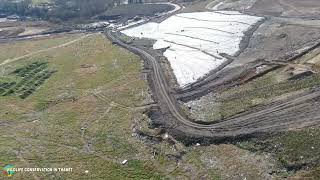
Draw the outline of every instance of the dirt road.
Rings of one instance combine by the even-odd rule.
[[[259,106],[248,111],[237,115],[214,124],[205,125],[196,123],[187,118],[186,117],[177,104],[176,99],[171,95],[172,90],[169,86],[163,72],[157,59],[145,50],[126,44],[119,40],[117,36],[110,31],[107,31],[106,35],[113,42],[139,55],[151,65],[151,77],[154,94],[160,107],[162,112],[165,116],[163,123],[164,127],[179,139],[188,142],[210,141],[233,140],[240,138],[284,131],[291,129],[314,126],[320,123],[320,113],[318,110],[318,100],[320,100],[320,88],[313,89],[290,98],[290,100],[283,100],[275,101],[268,105],[263,106]]]

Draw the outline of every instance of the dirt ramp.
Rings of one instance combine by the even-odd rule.
[[[298,0],[259,0],[247,11],[262,15],[280,16],[285,17],[294,17],[307,18],[311,18],[320,19],[320,1],[318,0],[302,0],[304,1]]]

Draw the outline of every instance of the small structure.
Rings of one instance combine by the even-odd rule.
[[[17,15],[13,15],[5,17],[9,20],[20,20],[20,17]]]
[[[122,161],[121,164],[123,165],[127,164],[128,160],[126,159]]]

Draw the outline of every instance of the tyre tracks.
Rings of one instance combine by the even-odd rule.
[[[16,61],[21,60],[28,57],[35,55],[52,50],[68,46],[72,44],[82,40],[90,36],[96,35],[94,34],[87,34],[78,38],[62,44],[48,48],[32,52],[15,58],[11,59],[7,59],[3,61],[0,65],[0,67],[10,63],[12,63]]]
[[[200,141],[204,139],[211,141],[219,141],[229,139],[236,139],[249,136],[259,135],[265,133],[271,133],[283,131],[297,127],[319,124],[320,120],[320,112],[318,112],[318,102],[313,100],[320,97],[320,88],[316,88],[300,94],[291,98],[291,99],[275,101],[268,105],[260,106],[239,114],[233,117],[224,120],[217,123],[205,125],[196,123],[186,117],[181,111],[176,100],[171,93],[172,91],[169,86],[158,61],[151,54],[144,50],[124,43],[115,36],[110,30],[105,33],[110,40],[134,53],[139,55],[151,65],[151,81],[157,100],[162,112],[165,116],[163,122],[163,126],[166,127],[178,137],[188,141]]]

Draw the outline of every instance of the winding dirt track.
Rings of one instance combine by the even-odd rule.
[[[161,109],[162,113],[165,117],[162,123],[174,136],[188,142],[233,140],[245,137],[248,137],[284,131],[291,129],[297,129],[306,127],[317,126],[320,124],[320,113],[319,109],[320,93],[320,88],[315,88],[285,100],[278,100],[264,106],[258,106],[248,111],[239,114],[235,116],[213,124],[206,125],[196,123],[185,117],[185,116],[181,111],[176,100],[171,93],[173,89],[170,89],[166,79],[158,61],[151,54],[144,50],[124,43],[115,35],[111,31],[107,31],[106,34],[111,41],[125,48],[134,53],[139,55],[149,63],[152,69],[151,76],[154,94]]]

